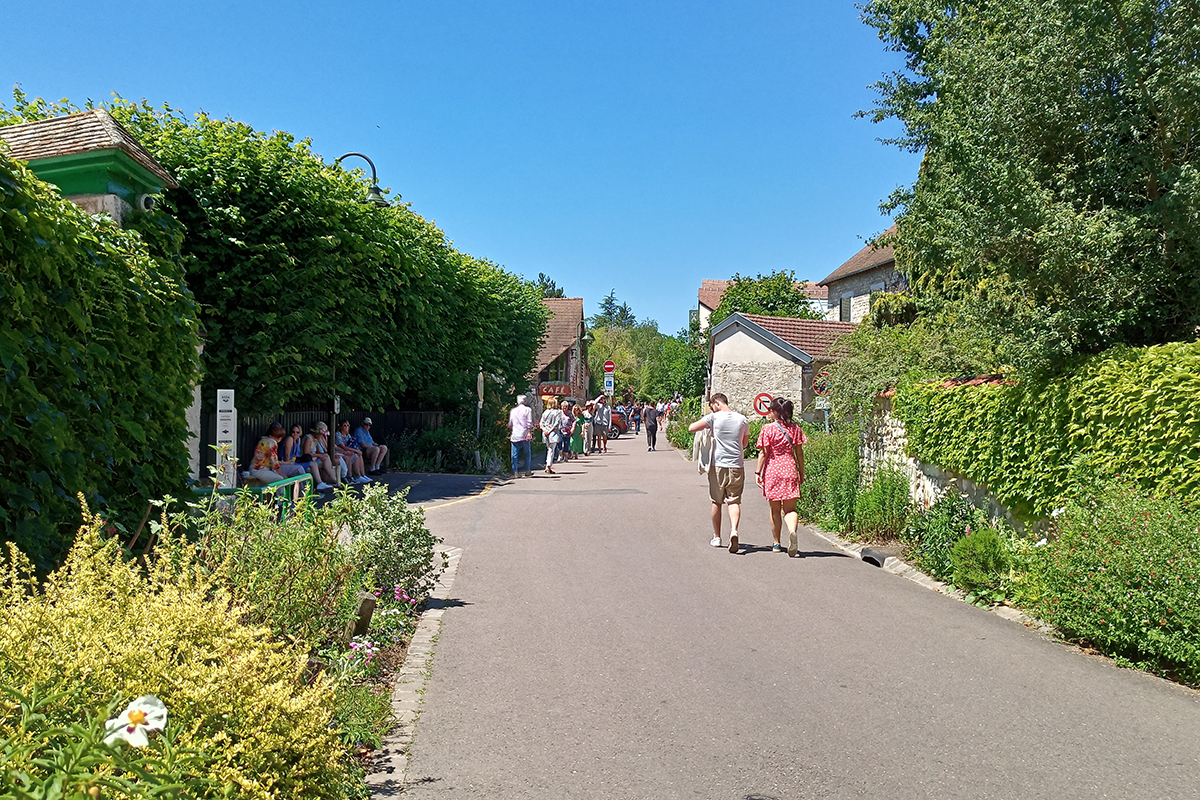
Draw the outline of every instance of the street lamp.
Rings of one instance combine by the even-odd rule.
[[[367,161],[371,168],[371,185],[367,195],[363,202],[369,204],[379,207],[387,207],[391,204],[382,194],[378,183],[376,169],[374,164],[371,159],[363,154],[355,152],[349,152],[335,159],[334,164],[338,164],[344,159],[348,157],[354,156],[362,158]]]

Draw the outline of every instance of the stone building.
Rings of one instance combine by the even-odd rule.
[[[896,270],[893,246],[889,245],[878,248],[869,244],[840,266],[818,284],[828,289],[828,309],[825,320],[858,323],[870,312],[871,297],[874,293],[903,291],[907,286],[906,279]],[[885,232],[885,236],[894,236],[897,228],[894,224]]]
[[[538,355],[537,370],[530,380],[530,405],[540,416],[543,399],[551,397],[561,397],[579,400],[586,397],[589,378],[585,336],[584,303],[583,298],[544,298],[542,302],[552,313]]]
[[[709,326],[709,321],[712,313],[718,306],[725,292],[731,284],[730,280],[703,279],[698,294],[698,302],[697,311],[700,331],[706,330]],[[810,308],[818,314],[826,314],[828,310],[828,290],[824,287],[805,281],[796,284],[808,299]]]
[[[836,358],[839,340],[856,326],[848,323],[734,313],[713,328],[709,337],[710,393],[723,393],[728,397],[732,408],[748,416],[755,415],[754,398],[761,393],[790,398],[805,419],[819,418],[821,414],[812,410],[815,398],[812,386],[814,377]]]

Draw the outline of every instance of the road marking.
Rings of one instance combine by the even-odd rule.
[[[487,483],[483,490],[476,494],[448,502],[430,506],[417,506],[425,510],[430,510],[454,505],[482,497],[488,494],[494,486],[498,483],[499,479],[495,478]]]

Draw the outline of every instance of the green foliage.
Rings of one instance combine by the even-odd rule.
[[[564,290],[557,286],[556,282],[547,275],[539,272],[536,282],[537,286],[541,290],[543,298],[561,298],[565,296]]]
[[[366,586],[391,591],[399,585],[414,598],[423,597],[432,589],[445,567],[445,554],[435,558],[435,547],[443,541],[429,532],[424,523],[424,509],[407,504],[408,489],[390,495],[387,486],[377,484],[365,487],[360,499],[348,508],[347,522],[351,536],[349,548],[350,558]]]
[[[698,397],[703,394],[708,367],[707,344],[697,336],[693,336],[684,328],[675,337],[662,337],[662,357],[664,364],[663,392],[659,396],[669,396]]]
[[[590,328],[629,328],[637,325],[637,320],[628,303],[618,303],[614,288],[610,293],[601,300],[599,312],[588,319],[587,323]]]
[[[672,445],[690,455],[692,451],[695,434],[689,432],[688,428],[702,417],[708,410],[699,408],[703,398],[688,398],[684,403],[666,431],[666,437]]]
[[[869,314],[866,321],[877,328],[900,325],[910,325],[917,320],[919,309],[917,301],[907,292],[877,292],[871,297]]]
[[[927,511],[914,517],[900,535],[911,547],[914,562],[918,568],[943,581],[952,581],[954,570],[951,553],[958,541],[972,532],[988,526],[986,514],[974,506],[966,496],[949,490]]]
[[[1069,0],[933,3],[923,0],[873,0],[863,6],[863,18],[889,47],[905,56],[905,69],[876,84],[881,97],[872,117],[899,119],[906,133],[894,143],[924,156],[916,185],[895,193],[887,207],[899,210],[897,261],[917,295],[955,304],[994,334],[1009,363],[1057,366],[1074,353],[1095,353],[1115,343],[1150,345],[1192,337],[1200,319],[1200,149],[1200,114],[1195,98],[1200,90],[1200,35],[1194,4],[1136,0],[1118,3]]]
[[[309,798],[345,797],[347,766],[337,733],[330,725],[334,695],[328,680],[308,674],[308,648],[272,638],[268,630],[245,623],[247,608],[231,600],[222,577],[197,561],[195,550],[179,542],[154,552],[144,563],[127,560],[115,540],[101,539],[102,520],[85,512],[85,523],[63,566],[38,585],[29,561],[13,546],[0,566],[0,682],[26,698],[41,698],[33,719],[10,696],[0,701],[0,739],[7,740],[3,769],[21,770],[46,789],[67,768],[55,754],[64,750],[91,758],[100,754],[89,742],[94,734],[74,726],[93,726],[109,709],[145,694],[157,696],[168,708],[167,735],[142,762],[162,777],[187,786],[186,797]],[[39,754],[51,762],[34,761]]]
[[[950,552],[953,583],[964,591],[991,601],[1003,600],[1004,595],[1004,583],[1011,566],[1011,559],[1004,539],[994,527],[986,526],[973,531],[956,542]]]
[[[842,447],[835,452],[829,462],[824,493],[826,504],[822,520],[836,531],[851,532],[855,529],[857,500],[860,492],[860,468],[857,431],[854,431],[852,446],[849,433],[842,433]],[[807,480],[807,462],[806,464],[806,484]]]
[[[867,489],[858,493],[855,504],[854,538],[870,540],[893,539],[905,526],[911,513],[910,482],[908,474],[896,468],[886,466],[878,469]]]
[[[993,370],[995,363],[994,342],[984,335],[980,328],[949,317],[923,317],[910,325],[889,325],[881,328],[866,324],[860,325],[842,340],[844,355],[830,366],[831,400],[837,415],[864,418],[872,413],[877,396],[883,391],[926,379],[960,375],[973,375]]]
[[[617,395],[622,394],[626,388],[631,388],[635,397],[651,399],[669,396],[667,364],[664,355],[665,342],[670,339],[659,332],[655,320],[645,320],[640,323],[591,328],[594,340],[588,349],[589,370],[594,384],[589,391],[594,395],[602,392],[603,364],[610,359],[615,363],[614,379]]]
[[[1127,664],[1169,676],[1192,685],[1200,685],[1200,537],[1200,513],[1175,497],[1155,498],[1129,484],[1117,481],[1072,499],[1055,522],[1057,538],[1038,550],[1032,564],[1038,590],[1032,598],[1033,611],[1075,640],[1090,643]]]
[[[244,618],[248,623],[268,627],[277,638],[289,637],[317,647],[337,640],[355,613],[362,577],[341,542],[343,524],[369,514],[349,492],[340,492],[333,502],[318,508],[305,498],[290,516],[280,520],[275,503],[270,498],[259,500],[245,491],[238,496],[231,510],[218,498],[176,515],[167,528],[168,540],[158,547],[170,552],[183,543],[169,528],[188,533],[199,541],[197,557],[202,565],[218,574],[230,596],[245,608]]]
[[[348,683],[338,688],[333,721],[344,744],[354,746],[380,747],[384,736],[389,732],[394,719],[391,706],[391,693],[384,687],[373,684]]]
[[[804,447],[805,467],[805,481],[801,488],[801,497],[797,504],[798,515],[803,519],[833,525],[828,521],[831,501],[830,494],[830,471],[833,464],[844,462],[848,453],[858,454],[858,431],[852,428],[834,429],[829,435],[814,426],[802,425],[809,441]]]
[[[903,386],[895,396],[895,413],[906,425],[909,453],[921,460],[972,479],[1021,515],[1047,517],[1071,488],[1094,478],[1119,474],[1151,493],[1163,495],[1173,491],[1183,494],[1200,490],[1200,342],[1135,349],[1120,347],[1082,361],[1057,378],[1027,378],[1013,385],[961,386],[944,390],[933,384]]]
[[[713,310],[709,323],[711,328],[735,312],[772,316],[808,319],[821,319],[822,315],[813,310],[791,271],[782,271],[752,278],[734,275],[717,308]]]
[[[0,540],[15,542],[44,572],[61,561],[79,525],[78,493],[130,526],[138,522],[151,499],[178,492],[188,479],[187,414],[197,370],[197,309],[176,260],[152,257],[141,237],[104,218],[93,218],[34,177],[25,167],[0,155],[0,349]],[[141,221],[142,230],[156,227],[161,217],[150,214]],[[169,251],[170,234],[165,233],[161,247]]]
[[[457,251],[442,231],[404,206],[382,209],[360,202],[366,191],[363,176],[323,162],[306,141],[282,132],[263,133],[243,123],[117,99],[108,109],[179,180],[180,188],[166,191],[163,207],[187,229],[181,256],[189,286],[204,310],[206,382],[239,389],[244,414],[268,414],[290,403],[326,402],[335,393],[351,406],[370,408],[400,403],[451,409],[471,404],[477,370],[499,376],[507,387],[524,387],[533,368],[547,317],[540,287],[510,274],[493,263]],[[8,118],[10,122],[59,113],[63,107],[18,100]]]
[[[221,786],[208,776],[216,761],[213,756],[174,746],[174,726],[169,725],[162,735],[154,736],[146,748],[127,747],[123,743],[105,744],[106,722],[121,713],[120,703],[115,701],[86,719],[48,726],[46,717],[67,692],[44,696],[34,689],[28,695],[0,683],[0,694],[12,709],[0,719],[0,751],[5,757],[0,763],[0,800],[91,800],[93,791],[128,798],[185,798],[222,796]],[[36,740],[20,735],[28,731],[37,731]]]

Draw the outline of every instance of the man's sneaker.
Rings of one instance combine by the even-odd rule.
[[[734,554],[738,553],[738,535],[735,533],[731,535],[729,548],[729,552]]]
[[[372,482],[370,478],[365,475],[359,477],[355,479],[354,478],[354,482],[358,484],[363,484]]]
[[[323,482],[319,482],[315,488],[319,491],[323,491],[330,490],[334,488],[332,485]]]
[[[710,542],[710,545],[714,547],[721,547],[721,541],[720,537],[713,537]]]

